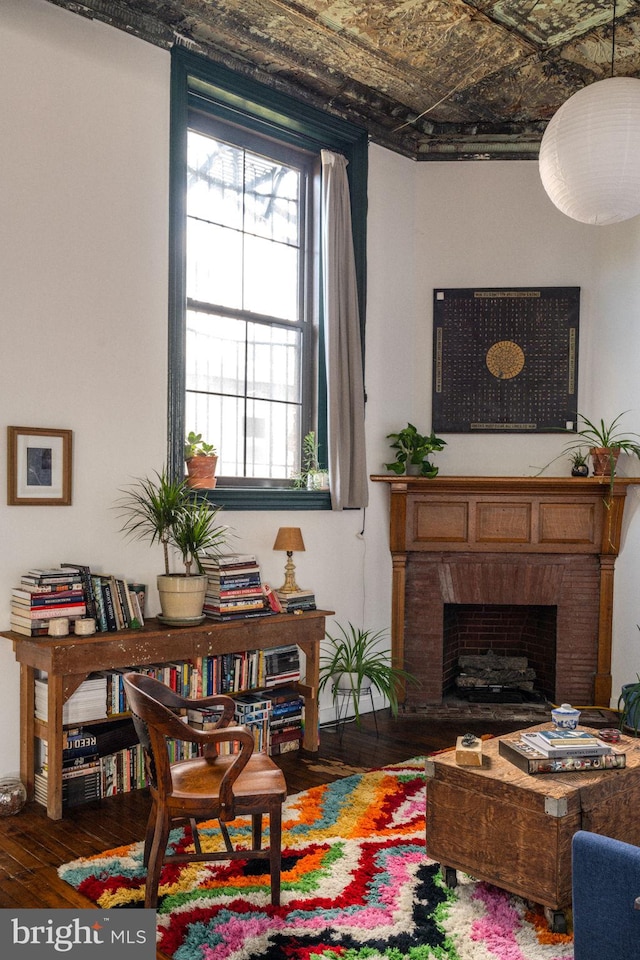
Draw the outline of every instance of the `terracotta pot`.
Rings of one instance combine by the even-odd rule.
[[[188,474],[186,480],[187,486],[194,489],[211,489],[215,487],[217,481],[215,475],[218,458],[215,456],[195,456],[186,461],[187,471]]]
[[[593,466],[593,476],[610,476],[615,473],[616,465],[620,451],[615,448],[591,448],[589,452],[592,458]]]

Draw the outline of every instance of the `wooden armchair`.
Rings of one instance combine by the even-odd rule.
[[[123,677],[126,695],[138,736],[143,748],[152,801],[145,837],[144,863],[147,868],[145,891],[145,908],[157,907],[159,881],[163,863],[236,859],[268,859],[270,864],[271,903],[278,906],[280,899],[281,843],[281,806],[286,796],[286,784],[282,772],[266,754],[254,752],[253,738],[244,727],[231,725],[234,711],[233,699],[220,695],[195,700],[183,698],[164,684],[143,674],[129,673]],[[196,825],[197,820],[218,818],[226,850],[213,853],[203,853]],[[176,854],[167,853],[167,841],[172,822],[178,820],[190,820],[195,851]],[[220,706],[223,713],[214,728],[204,731],[191,726],[175,712],[207,707]],[[252,849],[233,849],[225,824],[245,814],[252,817]],[[177,739],[202,745],[202,757],[170,763],[166,739]],[[262,816],[269,814],[269,848],[262,850]],[[217,745],[230,742],[238,744],[238,753],[220,756]]]

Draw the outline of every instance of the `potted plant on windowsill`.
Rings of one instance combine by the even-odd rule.
[[[184,444],[184,457],[187,469],[186,484],[193,489],[212,489],[216,486],[217,452],[213,444],[209,444],[202,439],[202,434],[190,431]]]
[[[385,464],[386,468],[397,475],[412,474],[432,478],[437,475],[439,468],[433,465],[430,460],[430,455],[443,449],[446,444],[444,440],[435,436],[433,431],[427,436],[419,434],[416,427],[408,422],[407,427],[398,432],[387,435],[387,439],[392,439],[391,448],[397,451],[395,462]]]
[[[214,507],[188,487],[185,480],[171,480],[164,469],[150,478],[140,478],[118,503],[120,515],[124,517],[123,531],[134,538],[162,544],[165,573],[158,576],[157,583],[162,613],[160,619],[175,625],[186,625],[201,621],[208,579],[201,566],[200,557],[206,553],[218,553],[227,540],[229,528],[216,522],[221,507]],[[170,549],[178,552],[184,565],[184,573],[170,573]]]
[[[398,695],[405,682],[417,682],[413,675],[403,669],[392,665],[389,652],[380,649],[379,644],[386,634],[383,630],[375,632],[355,627],[350,622],[346,628],[338,624],[338,635],[325,634],[331,645],[329,652],[320,656],[319,692],[329,685],[335,708],[340,697],[347,697],[351,702],[353,714],[358,725],[360,724],[360,696],[371,688],[377,690],[387,700],[393,717],[398,715]]]
[[[303,468],[300,473],[294,476],[294,484],[297,489],[315,490],[329,490],[329,472],[320,467],[319,456],[319,447],[314,431],[309,431],[303,439],[303,454],[302,458]]]

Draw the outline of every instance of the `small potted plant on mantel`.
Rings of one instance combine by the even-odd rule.
[[[203,440],[201,434],[190,431],[184,444],[184,455],[187,471],[186,484],[193,489],[212,489],[216,486],[217,480],[215,476],[218,458],[215,446]]]
[[[386,468],[397,475],[412,474],[432,478],[437,475],[439,468],[431,463],[430,455],[443,449],[447,442],[438,438],[432,430],[430,435],[421,435],[413,424],[408,423],[407,427],[398,432],[387,435],[387,439],[392,439],[391,448],[397,451],[395,462],[385,464]]]
[[[220,507],[214,506],[189,488],[185,480],[171,480],[164,469],[152,477],[139,479],[132,488],[124,491],[125,495],[118,503],[120,514],[125,520],[122,530],[136,539],[147,540],[152,544],[161,543],[163,550],[165,572],[156,578],[162,612],[159,619],[176,626],[193,624],[201,621],[208,579],[200,563],[200,556],[209,553],[217,554],[228,539],[228,527],[216,523]],[[181,556],[185,573],[170,573],[170,552],[172,548]]]
[[[583,422],[582,429],[575,431],[577,441],[572,441],[565,446],[563,453],[553,459],[538,471],[538,476],[562,456],[568,455],[574,464],[576,463],[576,453],[580,454],[578,460],[584,460],[582,449],[586,441],[589,446],[589,454],[592,460],[594,476],[608,478],[610,492],[612,492],[618,458],[621,452],[640,459],[640,435],[632,432],[622,433],[619,426],[619,422],[625,413],[620,414],[607,424],[602,417],[599,422],[593,422],[578,412],[578,420]]]

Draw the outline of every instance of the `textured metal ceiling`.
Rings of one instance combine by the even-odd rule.
[[[480,158],[522,159],[536,157],[546,123],[565,100],[583,86],[612,75],[612,61],[615,75],[640,77],[640,0],[616,0],[615,60],[613,56],[613,0],[367,0],[57,0],[49,1],[84,16],[96,18],[167,49],[179,42],[211,59],[367,127],[372,140],[404,155],[421,160]]]

